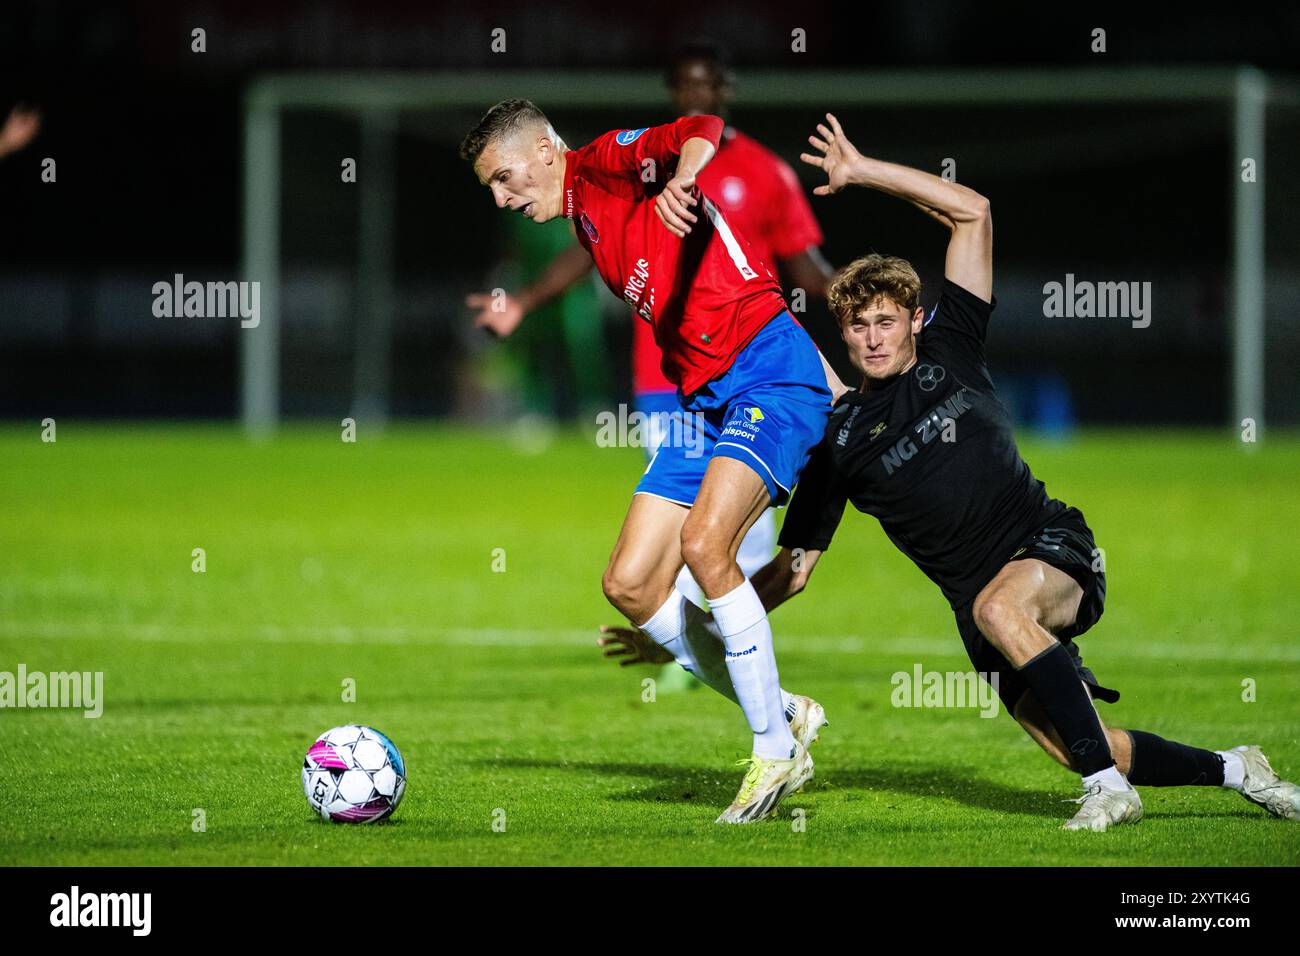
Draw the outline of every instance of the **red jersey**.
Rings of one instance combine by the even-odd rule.
[[[670,124],[636,130],[610,131],[583,148],[565,153],[564,216],[573,219],[577,239],[592,257],[603,282],[653,329],[654,339],[662,354],[661,368],[668,381],[688,395],[725,372],[756,333],[786,307],[778,283],[765,261],[730,224],[707,193],[692,210],[699,218],[685,238],[675,237],[654,213],[654,199],[674,174],[682,142],[699,136],[718,146],[723,127],[721,118],[705,115],[682,118]]]
[[[715,202],[735,231],[743,235],[757,255],[774,271],[778,260],[790,258],[823,242],[822,233],[794,170],[776,154],[730,126],[723,131],[717,153],[696,179],[701,191]],[[636,323],[633,333],[632,375],[634,392],[672,391],[675,387],[664,375],[660,367],[661,354],[649,324]]]

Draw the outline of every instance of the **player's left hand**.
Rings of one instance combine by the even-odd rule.
[[[659,218],[670,231],[680,238],[691,232],[690,224],[697,222],[698,218],[689,208],[699,202],[694,194],[695,184],[695,176],[676,176],[668,182],[655,200],[655,211]]]
[[[613,627],[602,625],[599,631],[608,636],[597,638],[597,645],[603,649],[604,656],[611,659],[626,658],[620,661],[620,666],[628,666],[636,664],[664,664],[673,662],[674,657],[637,628]]]

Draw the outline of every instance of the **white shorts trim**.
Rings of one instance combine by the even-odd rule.
[[[688,508],[693,508],[693,502],[685,502],[670,498],[653,492],[641,490],[634,491],[633,498],[637,495],[646,495],[670,502]]]
[[[771,470],[767,465],[753,450],[742,444],[731,442],[715,442],[714,449],[725,446],[736,447],[745,451],[759,463],[767,473],[771,480],[789,496],[790,494],[790,489],[781,484],[775,477]]]

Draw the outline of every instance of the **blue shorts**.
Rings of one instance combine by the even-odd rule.
[[[675,425],[679,427],[682,421],[680,414],[682,410],[675,389],[666,391],[649,391],[637,392],[634,396],[634,410],[646,418],[648,437],[643,446],[647,460],[652,459],[659,445],[667,438],[672,437],[672,430]],[[678,419],[672,418],[676,414]]]
[[[650,494],[688,507],[693,504],[711,457],[730,457],[744,462],[764,480],[773,504],[784,505],[814,446],[822,439],[831,410],[831,397],[816,346],[788,312],[782,312],[764,327],[737,356],[730,369],[689,396],[676,395],[679,406],[672,414],[669,427],[633,494]]]

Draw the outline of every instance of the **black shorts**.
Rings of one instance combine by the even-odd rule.
[[[1104,609],[1106,590],[1104,567],[1092,533],[1080,512],[1074,508],[1069,509],[1024,540],[1006,560],[1038,559],[1067,573],[1080,584],[1083,594],[1074,623],[1055,633],[1073,659],[1081,680],[1087,685],[1092,697],[1113,703],[1119,700],[1119,692],[1100,685],[1092,671],[1083,664],[1079,650],[1073,639],[1088,631],[1100,618]],[[996,688],[1008,714],[1014,715],[1015,706],[1027,686],[1020,674],[984,636],[975,624],[972,600],[955,609],[957,626],[970,660],[983,679],[994,673],[998,674]]]

